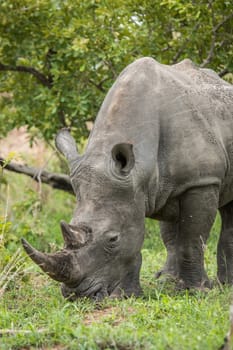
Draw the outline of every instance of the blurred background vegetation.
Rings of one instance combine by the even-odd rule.
[[[1,0],[0,5],[0,137],[6,135],[9,130],[25,125],[30,133],[31,140],[38,135],[50,143],[59,128],[69,125],[77,141],[88,136],[88,122],[93,122],[105,94],[123,68],[137,58],[148,55],[165,64],[173,64],[185,58],[189,58],[202,67],[212,68],[221,76],[227,79],[232,79],[233,65],[233,6],[231,0],[127,0],[77,0]]]

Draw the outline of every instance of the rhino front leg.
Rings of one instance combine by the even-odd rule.
[[[217,254],[218,274],[218,278],[221,283],[228,283],[233,284],[233,202],[231,202],[224,206],[225,207],[220,208],[220,212],[222,221],[222,225],[221,232],[218,244]]]
[[[120,282],[115,288],[109,297],[114,298],[129,297],[133,295],[137,297],[141,295],[142,294],[142,290],[140,284],[140,277],[139,279],[141,265],[142,263],[142,258],[141,253],[139,253],[132,264],[128,267],[126,275],[122,276],[122,278]]]
[[[206,187],[194,188],[189,190],[180,197],[180,209],[179,232],[177,238],[177,264],[179,272],[179,283],[182,288],[195,288],[210,287],[208,278],[205,272],[204,265],[204,247],[215,218],[218,206],[218,198],[219,198],[217,186],[210,186]]]
[[[160,224],[160,231],[161,237],[166,248],[167,253],[167,257],[165,265],[156,273],[155,277],[158,278],[162,275],[165,274],[171,275],[172,277],[176,278],[178,274],[177,265],[177,252],[176,250],[177,246],[176,242],[178,233],[179,226],[178,223],[176,223],[161,221]]]

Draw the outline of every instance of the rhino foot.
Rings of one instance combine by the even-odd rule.
[[[214,283],[210,281],[206,273],[204,271],[201,280],[201,282],[197,282],[195,283],[192,281],[185,280],[179,276],[179,272],[178,269],[173,266],[166,264],[165,264],[163,268],[155,273],[155,278],[158,279],[162,277],[164,279],[168,281],[175,282],[177,291],[178,290],[193,290],[206,291],[212,288]]]
[[[205,292],[209,291],[213,286],[213,282],[209,280],[207,276],[205,274],[202,279],[201,283],[191,284],[186,281],[182,280],[183,279],[178,279],[176,285],[177,290],[192,290],[196,291]]]
[[[164,266],[158,271],[155,274],[155,278],[157,279],[163,276],[171,277],[172,279],[176,279],[178,276],[178,271],[175,265],[177,264],[171,264],[166,262]]]

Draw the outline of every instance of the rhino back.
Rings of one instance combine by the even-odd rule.
[[[98,114],[94,128],[89,139],[86,154],[99,159],[102,165],[108,160],[111,149],[117,143],[126,142],[133,143],[136,163],[135,181],[143,181],[148,191],[157,202],[156,207],[160,208],[169,196],[175,196],[190,187],[211,184],[219,184],[224,194],[224,187],[232,185],[233,173],[231,169],[233,162],[233,109],[232,105],[233,91],[232,86],[221,79],[212,71],[197,68],[191,61],[186,60],[177,65],[169,66],[160,64],[151,58],[142,58],[129,65],[121,74],[112,87],[106,97]]]

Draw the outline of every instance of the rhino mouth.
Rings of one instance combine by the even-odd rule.
[[[101,301],[107,297],[111,297],[112,294],[118,284],[118,283],[113,285],[115,286],[107,287],[103,284],[104,283],[98,282],[97,283],[90,285],[87,288],[84,283],[83,287],[82,284],[76,287],[70,287],[65,284],[62,284],[61,289],[62,295],[67,299],[71,301],[73,301],[77,299],[85,297],[89,298],[94,301]]]
[[[87,297],[95,300],[96,299],[104,298],[104,296],[108,296],[107,290],[104,287],[101,283],[98,283],[94,286],[92,286],[84,290],[78,291],[75,293],[79,296],[77,297]]]

